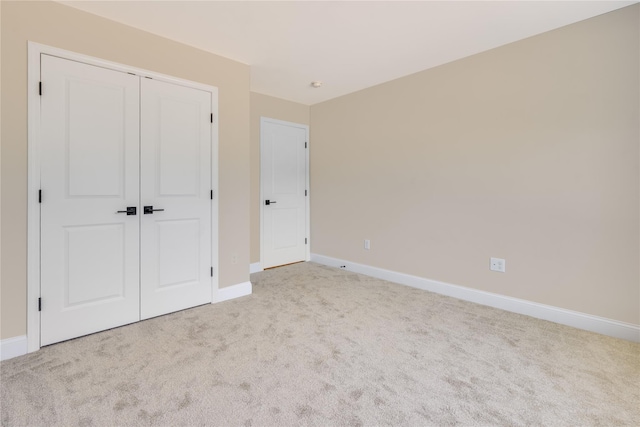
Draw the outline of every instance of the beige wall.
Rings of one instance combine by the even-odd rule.
[[[639,46],[640,5],[630,7],[311,107],[312,253],[324,255],[635,324],[640,324],[640,259]],[[506,258],[506,274],[489,272],[489,257]],[[371,251],[363,250],[363,239],[371,239]]]
[[[252,264],[260,261],[260,117],[264,117],[308,125],[309,119],[310,107],[305,105],[265,95],[251,92],[250,96],[251,126],[251,161],[250,165],[251,173],[251,200],[250,204],[251,216],[250,223],[251,247],[250,258]]]
[[[27,117],[27,40],[219,87],[220,131],[219,135],[220,231],[220,286],[224,287],[248,281],[249,247],[249,96],[250,71],[248,66],[52,2],[2,2],[1,32],[2,80],[2,217],[1,326],[0,339],[26,334],[26,263]]]

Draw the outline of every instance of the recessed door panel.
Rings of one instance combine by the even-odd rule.
[[[135,76],[42,54],[41,65],[43,92],[41,99],[41,171],[42,193],[41,216],[41,346],[133,322],[139,320],[139,217],[117,212],[139,204],[139,79]]]
[[[272,150],[270,156],[272,176],[271,185],[271,189],[274,196],[291,195],[299,195],[301,188],[304,192],[304,186],[305,182],[299,182],[300,168],[304,166],[304,151],[299,150],[300,136],[297,132],[291,132],[284,128],[282,129],[276,129],[270,136],[272,146]]]
[[[298,233],[299,208],[279,208],[274,210],[271,215],[272,217],[273,239],[273,248],[276,250],[280,250],[298,247],[300,238],[304,239],[304,236],[300,236]]]
[[[107,82],[69,77],[66,82],[66,104],[68,111],[66,136],[68,196],[115,197],[122,197],[124,178],[124,160],[126,136],[125,127],[127,118],[125,114],[125,90],[121,85]]]
[[[141,219],[141,317],[144,319],[211,302],[212,298],[211,257],[211,122],[211,93],[204,91],[144,78],[141,84],[141,205],[152,207]]]
[[[103,224],[93,225],[64,227],[65,233],[65,262],[66,272],[63,283],[65,287],[65,297],[64,308],[77,308],[84,305],[90,305],[125,297],[126,280],[125,273],[126,256],[124,228],[123,224]]]
[[[200,191],[200,149],[202,144],[201,137],[202,119],[210,108],[202,112],[202,105],[196,100],[185,100],[166,97],[159,100],[160,104],[158,125],[160,128],[158,134],[158,166],[157,177],[160,181],[157,187],[160,197],[183,196],[197,197]]]
[[[200,219],[185,219],[180,220],[156,221],[158,241],[158,280],[157,284],[158,288],[164,288],[197,284],[200,278],[199,270],[200,250]]]

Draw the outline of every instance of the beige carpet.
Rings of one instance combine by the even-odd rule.
[[[1,363],[1,420],[3,426],[88,426],[92,425],[233,426],[365,426],[526,425],[561,426],[640,426],[640,345],[457,300],[308,262],[252,275],[254,295],[223,303],[204,306],[48,347],[38,352]]]

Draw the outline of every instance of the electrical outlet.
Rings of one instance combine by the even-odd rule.
[[[364,242],[364,249],[366,250],[370,250],[370,241],[369,239],[365,239]]]
[[[506,263],[505,259],[495,258],[491,257],[493,258],[490,258],[490,269],[491,271],[502,272],[506,272]]]
[[[238,256],[237,254],[233,254],[231,258],[232,264],[237,264],[238,262]]]

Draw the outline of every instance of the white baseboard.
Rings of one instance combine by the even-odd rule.
[[[19,356],[27,354],[27,335],[0,340],[0,360],[5,360],[13,358]]]
[[[565,309],[483,291],[414,276],[316,254],[311,254],[311,261],[325,265],[339,268],[343,265],[345,270],[436,293],[476,303],[565,325],[614,337],[636,342],[640,342],[640,325],[636,325]]]
[[[263,270],[262,265],[261,267],[261,262],[258,262],[250,264],[250,274],[256,273],[258,272],[262,272]]]
[[[247,281],[242,283],[223,288],[218,289],[218,297],[216,303],[225,301],[245,296],[252,294],[252,286],[251,282]]]

